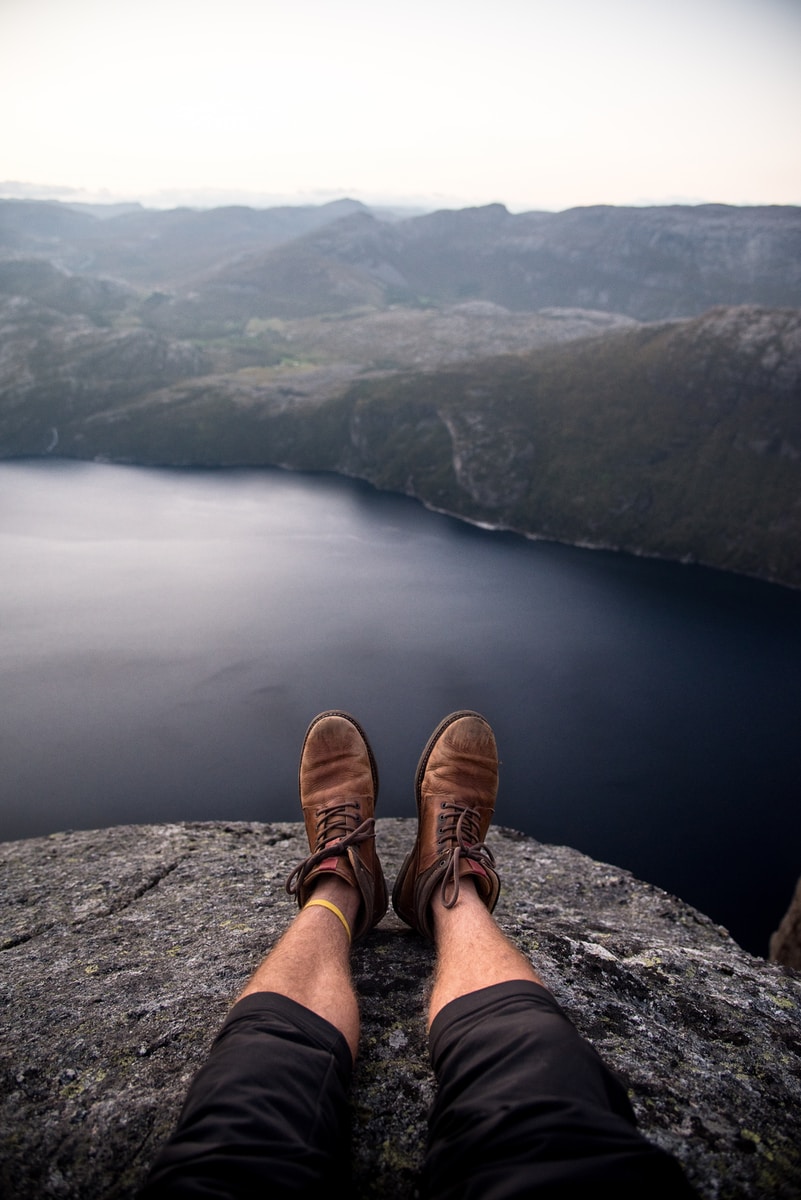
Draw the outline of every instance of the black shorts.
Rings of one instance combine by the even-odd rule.
[[[514,1197],[597,1197],[599,1184],[608,1184],[617,1198],[695,1197],[675,1159],[641,1137],[625,1089],[578,1032],[546,989],[528,981],[515,981],[472,992],[444,1006],[430,1031],[431,1058],[439,1090],[432,1111],[420,1194],[433,1200],[503,1200]],[[320,1188],[348,1187],[351,1056],[344,1038],[332,1025],[300,1005],[276,993],[255,993],[237,1002],[224,1023],[207,1060],[194,1079],[175,1132],[155,1162],[139,1200],[313,1196],[319,1200]]]

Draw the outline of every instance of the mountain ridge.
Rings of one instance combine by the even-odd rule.
[[[207,210],[142,210],[102,219],[51,202],[0,200],[0,255],[50,254],[71,270],[117,276],[143,287],[192,289],[192,280],[213,269],[229,276],[239,262],[252,274],[265,252],[296,242],[301,262],[312,254],[348,265],[384,254],[406,289],[405,302],[484,299],[518,310],[555,306],[599,308],[646,320],[695,315],[712,305],[751,303],[780,307],[801,305],[801,207],[737,207],[720,205],[625,208],[601,206],[511,215],[501,204],[461,210],[444,210],[389,222],[356,201],[342,200],[325,205],[257,210],[239,206]],[[392,290],[384,302],[398,301],[400,293]]]
[[[279,465],[352,474],[381,487],[410,493],[434,509],[529,536],[697,562],[800,587],[801,209],[711,206],[646,210],[588,209],[512,215],[502,205],[383,221],[356,201],[300,210],[136,211],[102,219],[51,205],[0,201],[0,457],[48,454],[160,464]],[[118,275],[93,274],[101,249]]]

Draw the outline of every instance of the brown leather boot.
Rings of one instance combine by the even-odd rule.
[[[296,895],[301,909],[310,898],[314,884],[324,874],[333,872],[360,890],[362,903],[352,932],[354,939],[363,936],[382,918],[388,907],[387,888],[375,848],[375,806],[378,789],[378,773],[373,754],[363,730],[351,715],[341,711],[331,710],[319,714],[311,723],[305,735],[299,766],[299,789],[307,836],[312,853],[292,871],[286,883],[287,893]]]
[[[418,825],[416,844],[403,863],[392,893],[393,907],[400,918],[426,936],[434,939],[430,903],[437,887],[447,908],[456,904],[461,878],[469,875],[488,909],[493,911],[501,888],[491,851],[483,844],[493,816],[498,783],[498,763],[496,743],[491,727],[479,714],[465,709],[451,714],[438,725],[425,747],[416,774]]]

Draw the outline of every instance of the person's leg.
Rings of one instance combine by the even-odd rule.
[[[254,974],[226,1018],[206,1061],[193,1079],[174,1132],[153,1165],[139,1200],[187,1200],[195,1197],[244,1200],[265,1193],[280,1196],[309,1196],[330,1179],[347,1179],[348,1094],[358,1030],[358,1009],[349,974],[349,941],[340,920],[327,909],[317,906],[303,910]]]
[[[374,844],[374,809],[378,783],[375,763],[363,731],[346,713],[323,713],[309,726],[301,755],[299,784],[311,853],[291,874],[286,888],[296,895],[302,910],[247,983],[223,1025],[208,1058],[191,1085],[178,1125],[150,1172],[140,1200],[156,1200],[216,1197],[237,1200],[258,1196],[318,1196],[321,1188],[346,1183],[350,1160],[348,1088],[358,1041],[359,1012],[350,972],[350,937],[364,935],[382,918],[387,906],[386,888]]]
[[[359,1027],[359,1010],[350,972],[350,939],[342,921],[333,910],[316,903],[301,910],[281,939],[252,975],[237,999],[258,993],[269,992],[281,994],[312,1011],[338,1029],[347,1041],[353,1060],[357,1054]],[[360,898],[356,888],[337,876],[319,879],[309,892],[316,902],[324,898],[341,912],[351,930],[356,922]]]
[[[604,1183],[619,1197],[693,1197],[676,1161],[644,1139],[638,1130],[625,1088],[571,1023],[524,956],[507,940],[467,879],[455,906],[446,910],[438,896],[431,902],[438,956],[429,1010],[431,1056],[438,1081],[438,1095],[431,1114],[429,1150],[426,1165],[426,1194],[453,1198],[568,1197],[595,1196]]]
[[[434,896],[431,907],[437,955],[434,979],[429,1002],[428,1020],[429,1028],[444,1006],[461,996],[490,986],[515,980],[527,980],[542,986],[542,982],[529,961],[503,934],[470,880],[463,881],[456,906],[446,908],[439,893]]]
[[[564,1014],[527,959],[506,938],[490,914],[500,887],[493,859],[484,842],[492,817],[497,786],[497,755],[491,729],[478,714],[456,713],[442,722],[429,741],[418,768],[417,791],[419,818],[417,843],[402,867],[392,898],[399,915],[437,943],[437,964],[429,1008],[431,1054],[439,1091],[431,1113],[423,1193],[438,1198],[496,1200],[535,1195],[539,1197],[596,1196],[600,1184],[608,1184],[618,1196],[684,1197],[693,1195],[675,1161],[645,1140],[636,1130],[634,1116],[624,1088]]]

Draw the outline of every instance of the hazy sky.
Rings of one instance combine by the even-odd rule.
[[[0,0],[0,110],[5,115],[0,150],[0,180],[74,188],[160,203],[188,201],[203,191],[207,201],[295,199],[317,201],[337,196],[446,206],[501,201],[513,210],[657,202],[801,203],[801,0],[317,0]]]

